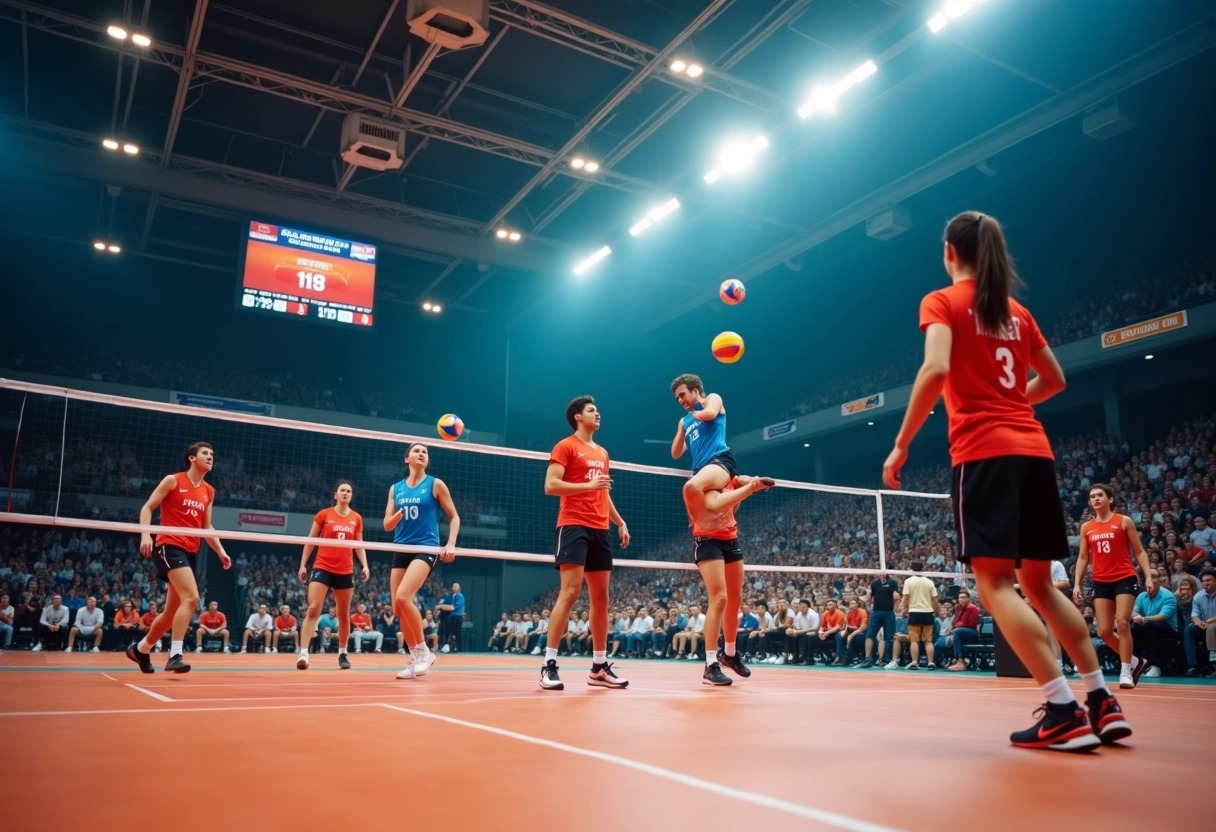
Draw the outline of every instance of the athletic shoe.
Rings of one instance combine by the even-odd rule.
[[[448,644],[444,644],[441,648],[440,652],[445,653],[451,652],[450,651],[450,647]]]
[[[540,678],[540,685],[543,689],[550,690],[564,690],[564,685],[559,676],[557,661],[549,658],[542,667]]]
[[[43,647],[40,642],[35,644],[32,648],[32,652],[38,652],[42,651]]]
[[[180,673],[186,673],[191,670],[191,666],[185,663],[180,653],[169,657],[165,667],[165,672]]]
[[[339,653],[338,665],[340,670],[349,670],[351,666],[346,653]]]
[[[540,655],[542,651],[540,647],[536,645],[531,652],[531,655]]]
[[[915,671],[919,670],[919,665],[915,663],[911,663],[903,669],[910,671]]]
[[[415,653],[413,658],[414,676],[416,678],[425,675],[436,660],[436,654],[429,650],[429,648],[424,648],[425,652]]]
[[[899,665],[898,661],[893,660],[884,665],[884,669],[893,670],[899,669]]]
[[[402,670],[397,673],[396,678],[399,679],[411,679],[415,678],[415,663],[412,659]]]
[[[1155,666],[1151,666],[1147,668],[1144,674],[1145,677],[1152,678],[1158,678],[1162,676],[1161,671],[1159,667]]]
[[[1149,664],[1147,660],[1143,658],[1138,658],[1133,664],[1132,675],[1133,687],[1137,684],[1142,674],[1149,668]]]
[[[309,657],[305,654],[298,657],[296,664],[297,669],[302,670],[308,669],[309,665]]]
[[[751,671],[744,663],[742,657],[738,654],[731,656],[726,655],[723,651],[718,651],[716,657],[719,664],[735,673],[737,675],[744,678],[750,677]]]
[[[1087,705],[1090,721],[1099,738],[1102,743],[1112,743],[1132,735],[1132,728],[1125,718],[1120,706],[1114,696],[1105,691],[1090,692],[1087,698]]]
[[[720,663],[716,661],[705,667],[702,681],[704,685],[721,686],[729,686],[734,682],[722,672]]]
[[[1010,737],[1011,743],[1018,747],[1076,752],[1092,750],[1100,745],[1101,741],[1094,731],[1084,711],[1074,702],[1066,705],[1045,704],[1035,711],[1035,716],[1040,718],[1035,725],[1025,730],[1013,733]]]
[[[1122,689],[1132,689],[1136,686],[1136,682],[1131,671],[1123,672],[1121,671],[1119,678],[1119,687]]]
[[[99,648],[100,647],[94,646],[91,650],[92,653],[99,653],[101,652]]]
[[[127,657],[138,665],[141,672],[151,674],[154,670],[149,655],[138,650],[137,643],[132,643],[127,648],[125,652]]]
[[[875,666],[873,661],[870,660],[866,660],[858,666],[862,669],[871,669]]]
[[[601,664],[593,664],[589,676],[588,685],[597,686],[608,688],[624,688],[628,686],[628,681],[617,676],[612,669],[612,663],[605,662]]]

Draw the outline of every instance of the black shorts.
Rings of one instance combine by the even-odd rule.
[[[573,564],[583,566],[586,572],[613,571],[612,553],[607,530],[575,525],[557,526],[555,538],[555,565],[558,569],[563,564]]]
[[[737,538],[723,539],[701,536],[703,537],[694,537],[694,563],[699,564],[704,561],[713,560],[722,560],[726,563],[742,562],[743,558],[741,547]]]
[[[413,561],[418,560],[425,562],[430,570],[434,569],[438,561],[439,555],[435,554],[420,552],[415,553],[394,553],[392,565],[391,569],[407,569]]]
[[[935,619],[933,612],[908,612],[908,621],[909,627],[914,626],[933,626]]]
[[[694,476],[706,467],[710,465],[716,465],[724,469],[728,474],[729,478],[734,479],[738,474],[738,466],[731,450],[727,449],[709,460],[705,465],[694,470]]]
[[[162,581],[168,582],[169,571],[181,568],[193,568],[193,556],[181,548],[170,545],[159,545],[154,548],[152,559],[155,565],[158,577]]]
[[[1115,600],[1117,595],[1125,595],[1138,596],[1140,590],[1137,577],[1133,576],[1111,582],[1093,581],[1093,599]]]
[[[314,582],[321,583],[334,590],[348,590],[353,588],[353,573],[340,574],[320,569],[314,569],[310,572],[309,579],[309,583]]]
[[[1012,558],[1017,566],[1024,560],[1045,561],[1066,560],[1070,555],[1063,509],[1059,500],[1054,460],[1038,457],[1006,456],[958,464],[953,468],[951,490],[958,543],[958,560],[965,563],[974,557]]]

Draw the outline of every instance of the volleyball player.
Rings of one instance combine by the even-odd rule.
[[[683,496],[690,520],[699,514],[709,491],[723,491],[729,481],[737,475],[737,466],[732,452],[726,442],[726,413],[721,396],[715,393],[705,395],[701,379],[693,374],[682,374],[671,383],[671,389],[680,405],[688,412],[679,422],[671,450],[673,459],[679,459],[688,447],[692,457],[693,476],[683,485]]]
[[[140,552],[143,557],[153,559],[159,578],[168,584],[165,607],[155,618],[143,639],[126,647],[126,655],[145,673],[154,673],[149,654],[167,630],[172,630],[170,653],[165,668],[166,672],[187,673],[192,668],[182,660],[183,642],[199,599],[199,593],[193,569],[200,542],[200,537],[158,533],[154,543],[151,534],[143,532],[140,541]],[[214,450],[208,442],[196,442],[187,447],[184,457],[188,470],[165,476],[139,511],[140,525],[151,525],[153,510],[160,509],[160,525],[197,529],[213,529],[211,518],[215,490],[204,478],[214,465]],[[208,536],[206,541],[218,556],[224,569],[231,567],[231,560],[218,539]]]
[[[972,566],[982,600],[1019,658],[1041,687],[1046,700],[1034,727],[1011,734],[1011,743],[1020,747],[1083,751],[1131,734],[1131,729],[1104,681],[1084,620],[1074,605],[1051,584],[1050,562],[1068,556],[1067,533],[1057,491],[1054,457],[1046,435],[1032,408],[1065,388],[1063,372],[1029,311],[1011,296],[1019,282],[997,220],[970,210],[951,219],[944,234],[944,265],[953,285],[927,294],[920,306],[920,325],[925,334],[925,353],[895,445],[883,467],[883,483],[896,490],[909,445],[944,391],[947,410],[952,461],[952,491],[960,560]],[[1043,624],[1018,594],[1016,583],[1076,663],[1088,692],[1089,715],[1078,705],[1052,655]]]
[[[704,581],[708,600],[703,631],[705,663],[702,684],[719,686],[732,685],[732,680],[723,673],[721,668],[725,666],[741,677],[750,677],[751,671],[736,652],[736,636],[738,628],[744,570],[743,554],[738,539],[734,511],[743,500],[776,484],[771,478],[738,476],[731,479],[722,491],[710,491],[693,519],[694,561]],[[715,650],[719,632],[723,634],[723,650]]]
[[[304,671],[309,665],[309,649],[326,595],[332,589],[338,619],[339,669],[350,669],[347,651],[350,632],[350,604],[353,593],[353,572],[352,548],[318,545],[311,573],[306,566],[315,544],[306,544],[303,548],[298,575],[300,582],[307,582],[307,611],[301,627],[297,668]],[[350,507],[354,487],[347,481],[339,481],[334,493],[335,506],[320,510],[314,517],[309,536],[332,540],[363,540],[363,518]],[[365,549],[360,547],[353,550],[361,565],[362,582],[366,583],[370,576]]]
[[[397,675],[397,679],[416,679],[426,674],[437,657],[426,645],[421,615],[413,599],[438,561],[451,562],[455,557],[455,547],[460,527],[460,519],[447,486],[442,480],[428,474],[429,454],[427,445],[412,442],[407,448],[404,460],[408,468],[406,476],[389,488],[383,528],[394,533],[394,544],[420,548],[416,552],[394,553],[390,578],[390,590],[401,629],[411,650],[410,660]],[[449,526],[447,542],[440,548],[438,512],[441,507],[446,516]]]
[[[561,498],[556,531],[555,564],[560,576],[560,589],[552,610],[539,686],[547,690],[564,690],[556,662],[559,646],[568,626],[570,614],[585,580],[588,589],[593,658],[588,685],[610,688],[625,688],[629,682],[618,676],[606,660],[609,586],[613,565],[608,533],[610,521],[617,526],[622,549],[629,545],[630,535],[610,496],[609,456],[606,450],[594,442],[593,436],[601,425],[601,416],[592,396],[578,396],[567,405],[565,413],[567,421],[574,433],[556,444],[552,451],[544,482],[545,494]]]
[[[1089,504],[1096,516],[1081,526],[1079,551],[1074,580],[1073,599],[1079,604],[1083,601],[1081,589],[1087,567],[1092,558],[1094,592],[1093,603],[1098,633],[1110,649],[1119,655],[1121,663],[1119,686],[1124,689],[1134,688],[1148,664],[1144,659],[1134,656],[1130,620],[1135,600],[1140,590],[1131,557],[1133,553],[1145,576],[1145,591],[1151,593],[1154,581],[1148,557],[1142,545],[1136,526],[1130,517],[1113,512],[1111,506],[1113,491],[1109,485],[1098,483],[1090,487]]]

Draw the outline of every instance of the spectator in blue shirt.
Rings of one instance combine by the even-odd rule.
[[[1168,657],[1169,646],[1177,644],[1177,602],[1172,592],[1155,582],[1150,591],[1141,591],[1135,600],[1131,623],[1131,632],[1136,653],[1150,663],[1145,675],[1151,677],[1160,676],[1160,668]]]
[[[1208,569],[1202,573],[1201,580],[1203,591],[1196,595],[1192,603],[1191,622],[1185,627],[1183,641],[1188,667],[1186,675],[1192,677],[1201,675],[1199,656],[1199,649],[1206,647],[1209,659],[1212,652],[1216,652],[1216,570]],[[1210,670],[1210,660],[1207,664]]]
[[[442,597],[440,602],[435,608],[440,614],[439,628],[440,632],[441,653],[459,652],[461,646],[460,639],[462,632],[465,609],[465,599],[460,590],[460,584],[454,582],[450,591]]]
[[[331,605],[318,619],[317,626],[317,637],[319,640],[319,651],[324,652],[328,650],[331,640],[335,639],[338,631],[338,623],[334,609]]]
[[[1201,548],[1207,552],[1209,564],[1211,563],[1216,552],[1216,529],[1208,525],[1205,518],[1198,514],[1193,520],[1195,529],[1190,535],[1191,545]]]

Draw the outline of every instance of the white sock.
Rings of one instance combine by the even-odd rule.
[[[546,663],[551,660],[556,660],[558,656],[558,649],[556,648],[546,647],[545,652],[545,659]]]
[[[736,653],[736,646],[735,642],[724,642],[724,651],[725,655],[730,656],[734,656]]]
[[[1132,663],[1121,663],[1121,675],[1127,675],[1131,674],[1132,670]]]
[[[593,651],[593,664],[602,664],[606,663],[606,650],[600,651]]]
[[[307,647],[302,647],[299,652],[301,657],[306,658],[308,657],[308,651]]]
[[[151,653],[151,645],[148,643],[146,637],[139,642],[137,646],[137,650],[142,653],[147,654]]]
[[[717,662],[716,653],[711,653],[708,651],[706,651],[705,656],[705,662],[706,668]]]
[[[344,647],[340,647],[339,650],[339,656],[346,655],[348,650]]]
[[[1100,669],[1087,673],[1082,673],[1081,678],[1085,686],[1088,693],[1101,692],[1110,693],[1108,689]]]
[[[418,653],[424,654],[429,650],[424,642],[419,644],[414,646],[412,649],[413,652]]]
[[[1062,675],[1056,677],[1049,682],[1041,686],[1041,690],[1049,703],[1057,705],[1067,705],[1075,702],[1075,698],[1070,690],[1064,677]]]
[[[183,651],[183,641],[171,641],[170,652],[170,656],[180,656]]]

